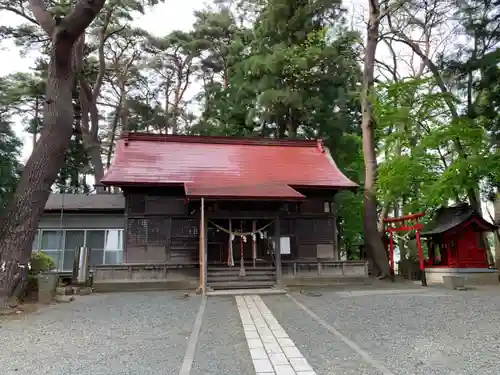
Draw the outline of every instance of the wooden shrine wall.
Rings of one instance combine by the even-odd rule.
[[[199,257],[199,219],[194,216],[189,216],[188,207],[183,197],[158,196],[149,196],[145,194],[126,194],[126,224],[125,247],[125,263],[160,263],[164,262],[181,263],[198,263]]]
[[[188,204],[184,196],[179,195],[154,195],[146,191],[125,191],[126,205],[126,215],[125,250],[124,259],[126,263],[159,263],[163,262],[197,264],[199,259],[199,213],[196,204]],[[270,202],[267,207],[259,207],[260,202],[255,202],[256,209],[246,207],[241,211],[236,203],[229,205],[220,204],[220,208],[212,212],[207,210],[206,217],[211,218],[233,217],[237,218],[266,216],[273,219],[279,215],[281,236],[290,236],[291,255],[283,255],[283,259],[316,258],[337,259],[337,232],[335,211],[331,202],[325,209],[325,198],[309,198],[299,204]],[[274,226],[268,231],[274,235]]]

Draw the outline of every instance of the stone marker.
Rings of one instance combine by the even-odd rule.
[[[38,303],[49,303],[52,301],[55,294],[58,281],[58,274],[42,274],[38,276]]]

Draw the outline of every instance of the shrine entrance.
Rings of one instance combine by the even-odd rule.
[[[383,220],[385,225],[385,234],[389,236],[388,254],[391,276],[394,276],[394,267],[395,263],[394,254],[394,239],[395,235],[404,232],[408,235],[415,231],[416,246],[417,246],[422,286],[427,286],[425,275],[425,269],[423,253],[421,243],[420,230],[423,228],[423,224],[418,221],[426,214],[422,212],[419,213],[393,218],[387,218]],[[400,253],[401,255],[401,249],[399,249]]]
[[[248,263],[248,266],[254,266],[258,263],[272,263],[271,234],[274,229],[273,220],[255,219],[218,219],[213,220],[208,220],[208,232],[207,236],[208,244],[208,262],[214,264],[225,264],[230,267],[241,264],[241,262]]]

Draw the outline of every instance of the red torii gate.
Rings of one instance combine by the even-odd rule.
[[[418,251],[419,261],[422,281],[422,285],[426,287],[425,271],[422,247],[421,248],[420,230],[424,227],[418,220],[426,214],[420,211],[420,213],[412,214],[394,218],[389,218],[383,219],[385,226],[385,232],[389,234],[389,258],[391,275],[394,275],[394,243],[393,232],[405,232],[415,230],[416,234],[416,243]]]

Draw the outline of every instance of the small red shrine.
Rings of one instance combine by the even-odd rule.
[[[428,258],[425,262],[425,270],[428,282],[442,282],[442,276],[457,273],[465,276],[469,279],[481,279],[482,284],[488,279],[498,282],[494,269],[489,269],[487,254],[481,239],[482,233],[496,230],[496,226],[486,221],[468,204],[459,204],[451,207],[444,207],[438,210],[433,220],[422,228],[421,237],[427,239]]]

